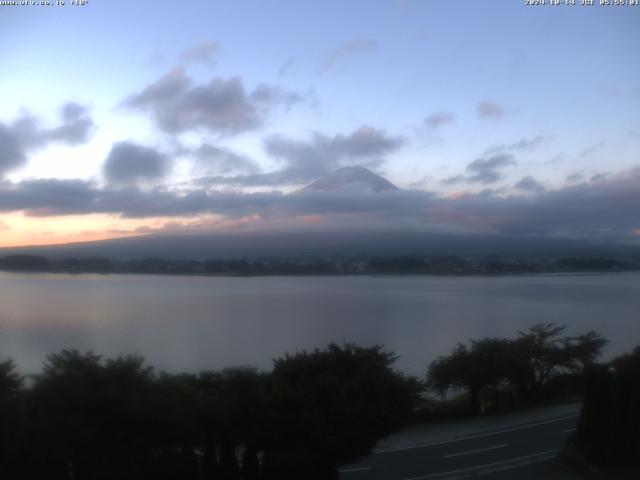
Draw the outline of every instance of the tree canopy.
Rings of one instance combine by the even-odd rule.
[[[11,360],[7,360],[0,363],[0,401],[11,399],[19,393],[23,383],[23,379],[16,371],[15,363]]]
[[[416,401],[419,385],[416,379],[406,377],[393,369],[395,356],[379,347],[361,348],[351,344],[340,346],[332,344],[325,349],[288,355],[275,361],[273,372],[260,372],[251,368],[238,368],[185,374],[157,372],[136,355],[108,358],[89,352],[66,350],[47,356],[40,372],[26,388],[11,361],[0,365],[0,473],[7,479],[95,480],[106,479],[200,480],[209,479],[245,480],[309,478],[326,479],[336,477],[336,466],[368,453],[380,438],[401,427],[408,420]]]
[[[396,356],[380,347],[362,348],[348,343],[342,347],[332,343],[326,350],[300,353],[276,360],[271,379],[270,411],[271,436],[268,443],[271,447],[265,450],[266,462],[285,463],[290,470],[287,477],[280,471],[277,478],[309,478],[309,466],[315,466],[311,470],[330,474],[335,467],[369,453],[377,441],[399,428],[408,420],[418,396],[420,386],[417,379],[405,376],[392,369]],[[290,459],[305,459],[297,465],[290,465]]]
[[[598,465],[617,467],[640,467],[640,411],[638,407],[640,403],[640,345],[633,352],[622,355],[607,364],[595,366],[589,369],[584,403],[575,438],[578,447],[584,451],[590,461]]]
[[[523,398],[532,398],[539,394],[556,377],[569,374],[579,375],[598,358],[607,342],[603,337],[593,331],[575,337],[563,335],[567,327],[549,323],[541,323],[530,327],[527,331],[519,332],[515,339],[487,338],[471,341],[469,345],[458,344],[449,355],[439,357],[429,365],[427,373],[427,384],[430,389],[442,395],[451,389],[460,389],[468,392],[472,408],[477,411],[482,409],[480,402],[480,394],[483,389],[512,389]]]

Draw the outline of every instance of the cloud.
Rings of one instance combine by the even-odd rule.
[[[413,189],[423,189],[432,179],[432,177],[428,175],[424,175],[421,179],[418,180],[407,184],[408,188]]]
[[[26,211],[33,214],[41,210],[45,215],[47,211],[66,212],[90,213],[95,207],[94,203],[100,191],[88,182],[79,180],[39,179],[37,180],[27,180],[14,184],[6,182],[0,183],[0,209],[5,212],[18,211]]]
[[[41,127],[40,120],[36,117],[27,113],[15,120],[11,126],[14,134],[18,139],[23,149],[27,151],[45,146],[48,144],[57,142],[72,145],[77,145],[88,142],[95,127],[87,107],[71,102],[63,105],[60,110],[61,123],[56,127],[48,129]]]
[[[282,64],[278,69],[278,76],[284,76],[288,74],[296,65],[297,63],[296,59],[290,57],[282,63]]]
[[[287,109],[299,102],[303,101],[303,97],[297,93],[289,92],[277,86],[272,86],[264,84],[260,84],[251,92],[250,97],[251,101],[253,101],[255,105],[264,109],[268,109],[275,105],[280,105]]]
[[[513,143],[496,145],[489,148],[485,151],[485,155],[509,152],[525,152],[534,150],[548,140],[548,137],[540,135],[530,138],[523,138]]]
[[[424,121],[426,125],[430,128],[435,129],[445,124],[450,123],[454,120],[454,116],[451,112],[446,112],[440,111],[442,112],[436,112],[426,117]]]
[[[494,183],[502,178],[501,170],[509,166],[516,165],[513,155],[507,154],[498,154],[488,158],[480,158],[473,161],[465,168],[469,173],[467,180],[471,182],[486,184]]]
[[[534,177],[530,176],[525,176],[520,179],[515,185],[516,189],[529,193],[540,193],[545,191],[546,189],[543,184],[537,181]]]
[[[601,141],[589,146],[581,151],[578,155],[578,157],[582,158],[590,156],[602,151],[606,144],[604,141]]]
[[[90,115],[87,107],[73,102],[64,105],[61,109],[61,115],[64,123],[54,129],[45,130],[41,132],[46,142],[62,142],[71,145],[76,145],[84,143],[88,141],[95,127],[94,123]]]
[[[191,79],[186,76],[184,67],[176,67],[166,73],[155,82],[147,86],[140,92],[131,96],[123,103],[130,108],[143,108],[152,107],[177,97],[187,91],[191,84]]]
[[[374,52],[378,50],[379,46],[378,42],[373,39],[361,39],[359,40],[352,40],[328,52],[319,67],[319,72],[322,73],[329,71],[355,55]]]
[[[196,170],[208,174],[228,174],[232,172],[257,173],[260,169],[257,163],[247,156],[240,154],[228,149],[219,147],[209,144],[202,144],[199,148],[192,152],[196,160]]]
[[[168,157],[154,149],[149,147],[141,146],[131,142],[119,142],[113,146],[103,166],[103,174],[109,183],[115,185],[122,185],[151,184],[163,179],[170,171],[172,164]]]
[[[255,186],[299,185],[313,181],[340,167],[355,164],[371,166],[379,165],[385,157],[398,149],[406,143],[403,137],[390,135],[384,130],[364,125],[347,135],[341,134],[329,136],[316,132],[313,133],[310,140],[296,140],[283,136],[269,136],[264,143],[265,151],[272,157],[280,161],[282,165],[280,169],[273,172],[231,176],[216,176],[199,179],[200,185],[228,184],[232,185]]]
[[[463,175],[456,175],[454,176],[450,176],[439,181],[440,185],[447,186],[451,186],[456,185],[467,182],[467,178]]]
[[[256,223],[267,226],[278,225],[293,229],[302,227],[311,218],[329,228],[340,228],[347,232],[353,225],[399,229],[404,231],[437,229],[443,231],[490,233],[512,236],[537,236],[599,239],[605,231],[610,241],[626,241],[638,227],[637,206],[640,202],[640,166],[601,179],[553,190],[540,190],[524,195],[503,195],[488,191],[451,197],[421,191],[403,190],[374,193],[362,191],[348,192],[328,192],[302,191],[286,195],[278,192],[256,193],[223,192],[203,190],[171,191],[160,188],[143,190],[134,186],[122,188],[107,186],[101,188],[89,181],[44,179],[0,183],[0,211],[25,211],[28,215],[41,216],[98,213],[109,213],[131,218],[162,217],[194,217],[198,215],[211,214],[222,216],[225,222]]]
[[[540,162],[529,162],[530,165],[537,165],[548,166],[560,164],[566,160],[566,155],[563,153],[559,153],[548,159]]]
[[[460,174],[448,177],[438,182],[444,186],[451,186],[463,183],[478,183],[486,185],[494,183],[503,178],[501,170],[509,166],[517,165],[512,154],[499,153],[491,156],[487,158],[483,157],[477,159],[469,163],[466,168],[467,175]]]
[[[478,103],[477,108],[477,113],[480,118],[487,119],[500,119],[504,117],[505,113],[504,107],[499,104],[493,102],[483,101]]]
[[[25,165],[30,152],[52,143],[62,143],[70,145],[76,145],[87,142],[94,130],[94,124],[87,107],[76,103],[70,102],[63,105],[60,109],[60,115],[62,122],[58,126],[48,129],[41,126],[38,118],[30,114],[25,113],[10,124],[0,123],[0,177],[10,171]]]
[[[62,106],[60,110],[62,118],[66,122],[72,122],[88,115],[88,108],[85,106],[75,102],[68,102]]]
[[[273,136],[268,138],[266,142],[266,149],[272,156],[286,160],[290,164],[312,163],[323,164],[332,164],[344,158],[353,159],[378,158],[396,150],[404,143],[404,139],[400,137],[389,136],[385,130],[363,125],[348,135],[338,134],[332,137],[315,132],[311,141],[297,141],[281,136]],[[327,165],[321,165],[324,171]]]
[[[178,66],[141,91],[124,100],[123,105],[127,108],[149,112],[159,128],[167,133],[173,134],[196,130],[225,135],[233,135],[259,128],[269,113],[278,106],[289,108],[294,104],[303,100],[300,95],[286,91],[277,86],[261,85],[248,93],[239,77],[222,78],[217,76],[205,85],[193,85],[192,79],[186,75],[184,68]]]
[[[583,180],[584,178],[584,174],[580,172],[577,172],[567,175],[566,180],[566,182],[571,183],[575,183]]]
[[[87,107],[77,103],[70,102],[63,105],[60,109],[60,115],[62,122],[56,127],[48,129],[41,127],[39,119],[33,115],[25,114],[14,122],[13,126],[15,133],[20,139],[22,146],[27,150],[42,147],[48,144],[57,142],[72,145],[77,145],[88,142],[94,130],[95,126]]]
[[[200,63],[211,66],[215,65],[217,57],[220,51],[220,46],[214,42],[208,41],[182,51],[179,56],[179,61],[184,65]]]
[[[5,125],[0,122],[0,177],[9,171],[19,167],[26,163],[26,155],[18,137],[11,127]]]
[[[530,197],[515,196],[505,197],[474,195],[463,197],[455,203],[455,212],[466,215],[469,223],[471,217],[478,221],[490,224],[501,232],[551,235],[560,233],[577,236],[587,236],[607,230],[621,237],[628,234],[639,221],[634,216],[634,203],[640,201],[640,168],[636,167],[597,181],[570,186],[555,190],[547,190]]]

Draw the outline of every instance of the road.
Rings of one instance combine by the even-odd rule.
[[[519,474],[514,469],[531,470],[533,465],[550,461],[557,453],[576,426],[578,413],[545,419],[531,423],[514,425],[497,430],[487,431],[459,438],[426,444],[380,450],[356,463],[340,468],[340,479],[348,480],[449,480],[473,477],[480,475],[487,479],[498,478],[513,478]]]

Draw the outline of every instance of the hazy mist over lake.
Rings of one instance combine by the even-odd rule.
[[[0,348],[5,356],[12,357],[24,372],[36,372],[46,354],[65,348],[90,349],[105,355],[140,353],[154,366],[172,371],[192,371],[242,365],[270,368],[272,359],[287,353],[324,346],[329,342],[353,341],[363,346],[382,344],[399,354],[398,368],[410,373],[423,374],[427,363],[437,355],[446,353],[458,342],[485,336],[509,336],[540,321],[569,324],[568,334],[581,334],[593,328],[611,341],[604,358],[632,348],[640,338],[640,273],[482,277],[381,276],[369,277],[182,277],[176,276],[21,274],[0,273]]]

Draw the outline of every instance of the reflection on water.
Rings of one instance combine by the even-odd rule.
[[[600,275],[540,275],[505,277],[428,277],[424,276],[332,277],[266,277],[244,278],[114,275],[41,275],[0,273],[0,358],[13,357],[25,372],[37,371],[46,353],[66,348],[90,349],[106,355],[139,352],[158,368],[175,371],[209,369],[248,364],[268,369],[272,359],[286,352],[325,346],[329,341],[354,341],[361,345],[383,344],[401,355],[397,365],[407,372],[421,374],[429,360],[450,350],[456,342],[484,336],[513,336],[516,332],[542,320],[569,324],[569,334],[595,329],[612,341],[607,353],[611,356],[640,343],[640,273]]]

